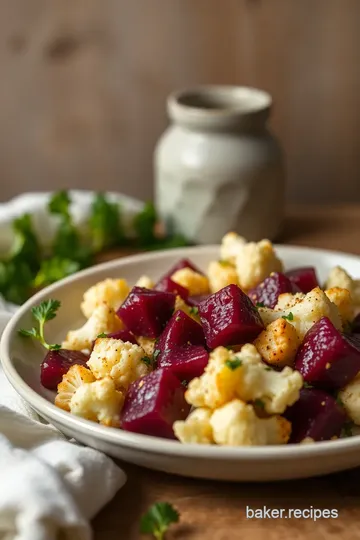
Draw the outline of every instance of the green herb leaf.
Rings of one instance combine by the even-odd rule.
[[[199,308],[196,306],[194,306],[190,308],[190,311],[189,309],[190,314],[194,315],[198,315],[199,313]]]
[[[70,275],[80,270],[81,266],[79,262],[74,260],[59,258],[61,257],[52,257],[54,258],[43,260],[41,266],[34,280],[34,287],[37,288],[53,283]]]
[[[109,336],[105,333],[100,333],[97,337],[97,339],[106,338]]]
[[[256,305],[257,308],[261,308],[259,307],[264,308],[265,306],[266,305],[262,302],[257,302]]]
[[[140,526],[140,532],[143,534],[152,534],[156,540],[164,540],[164,536],[170,525],[179,521],[179,514],[170,503],[163,502],[159,502],[150,507],[150,508],[146,514],[142,516]]]
[[[153,363],[152,359],[150,357],[146,356],[145,356],[141,358],[141,361],[145,364],[150,367],[152,367]]]
[[[189,386],[188,385],[188,381],[184,380],[180,383],[185,387]]]
[[[157,361],[158,356],[160,355],[161,351],[160,349],[155,349],[153,355],[154,361]]]
[[[291,312],[288,313],[290,314],[282,316],[283,319],[286,320],[292,321],[294,318],[293,313]]]
[[[125,237],[121,222],[121,216],[119,204],[110,202],[105,194],[100,193],[95,195],[95,197],[92,203],[89,224],[92,237],[92,244],[95,252],[100,252],[111,247],[124,244]]]
[[[254,401],[254,405],[259,408],[264,409],[265,407],[265,403],[260,399],[255,399]]]
[[[229,261],[220,259],[219,261],[218,259],[218,263],[222,266],[231,266],[231,263]]]
[[[338,394],[337,394],[335,399],[336,399],[337,404],[342,407],[344,407],[344,404],[342,400]]]
[[[32,337],[40,342],[43,346],[49,350],[58,350],[62,347],[57,344],[48,344],[45,339],[44,334],[44,327],[45,323],[55,318],[57,312],[61,305],[58,300],[49,299],[49,300],[43,302],[37,306],[33,307],[31,311],[34,318],[39,324],[39,329],[33,328],[29,330],[21,329],[19,330],[19,334],[24,337]]]
[[[59,215],[69,221],[71,220],[70,211],[71,200],[67,191],[63,190],[54,194],[51,198],[48,204],[48,208],[50,212],[55,215]]]
[[[242,364],[242,360],[236,357],[235,357],[232,359],[226,360],[225,363],[226,366],[233,371],[240,367]]]
[[[134,230],[139,243],[142,246],[146,246],[157,243],[157,239],[155,233],[155,227],[157,220],[156,212],[153,203],[149,202],[145,204],[143,209],[135,216],[133,224]]]
[[[271,367],[268,366],[264,369],[267,371],[273,371]]]

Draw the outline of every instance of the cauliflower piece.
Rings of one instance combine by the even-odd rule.
[[[330,272],[325,285],[325,289],[340,288],[346,289],[349,291],[356,306],[360,305],[360,279],[354,279],[347,273],[345,269],[340,266],[335,266]]]
[[[83,297],[83,301],[81,304],[81,310],[86,318],[90,318],[92,314],[98,306],[106,302],[108,306],[116,311],[121,305],[129,294],[130,289],[128,283],[123,279],[110,279],[110,278],[102,281],[93,286],[86,291]]]
[[[285,317],[290,324],[294,326],[298,334],[300,340],[303,341],[306,332],[318,321],[324,316],[328,317],[337,329],[342,330],[342,324],[338,309],[329,299],[321,289],[317,287],[305,295],[304,299],[292,307],[282,310],[273,310],[269,308],[259,308],[259,313],[266,327],[274,321],[280,318]]]
[[[210,354],[210,358],[203,375],[190,381],[185,397],[186,401],[196,407],[206,407],[212,409],[216,409],[237,397],[246,402],[253,401],[260,401],[266,413],[271,414],[282,414],[287,406],[291,406],[299,397],[299,393],[303,383],[302,375],[288,367],[279,372],[270,369],[262,360],[254,345],[246,343],[239,352],[235,353],[223,347],[218,347]]]
[[[96,340],[93,350],[87,363],[96,379],[101,379],[107,376],[111,377],[114,381],[117,388],[127,390],[131,383],[150,372],[149,366],[143,361],[144,355],[143,349],[138,345],[111,338],[100,338]]]
[[[90,350],[97,336],[103,333],[111,333],[123,329],[123,323],[117,316],[114,310],[104,302],[96,307],[91,316],[83,326],[77,330],[69,331],[65,339],[62,344],[62,348],[66,349],[81,350]]]
[[[114,381],[109,376],[102,379],[81,385],[75,392],[70,401],[70,412],[75,415],[79,416],[92,421],[98,422],[106,426],[120,427],[120,414],[124,401],[124,395],[116,389]]]
[[[255,339],[254,344],[260,354],[265,361],[270,364],[278,367],[291,366],[293,365],[298,348],[300,345],[300,340],[297,334],[296,328],[284,319],[280,318],[268,325],[265,330],[261,332],[259,336]]]
[[[231,284],[235,284],[238,285],[238,281],[236,269],[233,265],[225,261],[212,261],[209,266],[207,274],[209,279],[210,289],[212,293],[214,293]]]
[[[333,288],[325,290],[325,293],[329,300],[337,306],[342,322],[343,326],[345,326],[352,322],[355,316],[355,308],[350,291],[347,289],[337,287],[333,287]]]
[[[289,293],[281,293],[278,298],[277,303],[274,308],[274,310],[278,311],[279,310],[285,310],[295,306],[305,298],[305,293],[297,293],[293,294]]]
[[[155,287],[155,283],[154,282],[149,276],[143,275],[138,280],[135,285],[141,287],[149,289],[153,289]]]
[[[213,432],[213,436],[216,443],[220,445],[239,446],[271,445],[280,444],[286,444],[289,439],[291,431],[291,423],[281,416],[275,416],[268,418],[258,418],[253,407],[239,400],[236,399],[214,411],[211,417],[210,422]]]
[[[360,426],[360,374],[348,384],[344,388],[339,391],[338,396],[342,403],[347,413],[350,418],[355,424]]]
[[[236,260],[236,268],[238,277],[239,285],[242,289],[247,290],[254,288],[273,272],[281,272],[283,269],[283,265],[276,255],[272,243],[268,240],[264,239],[257,243],[253,242],[245,244],[239,248]]]
[[[211,410],[204,408],[200,408],[192,411],[185,421],[176,421],[173,426],[174,432],[177,438],[183,443],[211,444],[214,442],[210,420],[212,414]]]
[[[207,277],[187,267],[178,270],[171,276],[171,280],[186,288],[191,296],[197,295],[201,295],[209,293],[209,281]]]
[[[140,336],[136,338],[139,344],[143,350],[145,354],[146,355],[151,357],[154,353],[155,345],[155,339],[151,339],[147,337],[141,336]]]
[[[234,232],[228,232],[222,239],[220,251],[220,256],[222,260],[230,262],[234,266],[239,249],[242,248],[246,243],[246,239],[240,236]]]
[[[57,394],[55,398],[55,405],[60,408],[66,411],[70,411],[70,402],[72,397],[76,391],[82,384],[94,382],[95,378],[91,371],[85,367],[80,365],[72,365],[66,374],[63,375],[62,379],[57,388]]]
[[[190,306],[179,296],[177,296],[175,302],[174,312],[178,311],[176,310],[181,310],[197,322],[200,323],[200,319],[197,308]]]

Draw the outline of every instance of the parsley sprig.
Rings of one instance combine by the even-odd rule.
[[[284,315],[281,317],[285,320],[292,321],[294,318],[292,311],[291,313],[290,311],[288,315]]]
[[[19,334],[24,337],[31,337],[39,341],[46,349],[51,350],[58,350],[62,347],[57,344],[49,344],[46,340],[44,334],[44,329],[45,323],[55,318],[58,310],[61,304],[60,301],[52,299],[48,299],[50,300],[44,301],[37,306],[34,306],[31,311],[34,318],[38,323],[38,328],[34,327],[29,330],[21,329],[19,330]]]
[[[226,366],[233,371],[234,371],[242,365],[242,360],[236,357],[234,357],[234,358],[226,360],[225,363]]]
[[[179,521],[179,514],[175,508],[170,504],[166,502],[159,502],[150,507],[147,513],[142,516],[140,526],[140,532],[143,534],[152,534],[156,540],[164,540],[165,536],[164,536],[170,525]]]

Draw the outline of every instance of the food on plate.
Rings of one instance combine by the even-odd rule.
[[[87,320],[79,329],[69,329],[61,345],[47,343],[44,333],[45,324],[55,317],[60,305],[56,300],[49,300],[32,309],[37,327],[21,331],[22,336],[35,338],[46,348],[46,355],[41,365],[41,383],[50,390],[56,390],[55,405],[75,415],[108,426],[141,434],[178,440],[182,443],[233,446],[273,445],[324,441],[352,435],[352,424],[360,425],[360,317],[357,313],[357,279],[339,267],[334,268],[322,289],[315,267],[285,269],[273,245],[267,240],[248,243],[233,232],[223,238],[218,260],[210,262],[207,273],[187,259],[181,259],[156,281],[155,276],[143,275],[129,283],[120,277],[97,282],[85,292],[80,308]]]

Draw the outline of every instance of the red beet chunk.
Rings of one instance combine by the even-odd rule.
[[[203,272],[198,268],[188,259],[185,258],[180,260],[173,266],[170,269],[159,281],[159,284],[164,278],[168,278],[170,277],[178,270],[185,268],[189,268],[194,271],[198,273],[203,274]]]
[[[298,401],[286,411],[286,416],[292,424],[292,432],[290,440],[291,443],[298,443],[307,437],[317,441],[329,440],[333,437],[338,437],[347,418],[344,409],[338,404],[334,398],[322,390],[314,389],[302,389]]]
[[[205,345],[205,338],[202,327],[194,320],[181,310],[177,310],[167,324],[158,341],[157,347],[161,352],[160,357],[162,353],[175,347],[182,346],[190,344],[195,345]]]
[[[213,348],[221,346],[240,344],[253,340],[263,330],[264,326],[258,311],[249,298],[237,285],[231,284],[212,295],[199,304],[199,313],[207,344],[209,348]]]
[[[255,305],[259,303],[266,307],[274,308],[278,300],[279,295],[285,293],[293,293],[294,291],[292,283],[288,277],[281,273],[274,272],[255,288],[247,293]]]
[[[177,377],[182,381],[189,381],[196,377],[199,377],[203,373],[209,358],[209,354],[204,347],[200,346],[189,345],[184,347],[175,347],[164,352],[159,358],[158,364],[159,368],[167,368]]]
[[[319,286],[319,282],[317,277],[315,267],[300,267],[286,272],[287,277],[289,278],[291,282],[299,288],[301,292],[306,293]]]
[[[140,287],[133,287],[125,301],[117,312],[118,316],[122,319],[128,329],[136,335],[145,336],[151,338],[155,338],[159,336],[167,322],[171,318],[175,303],[176,295],[168,292],[152,290]]]
[[[186,300],[188,296],[188,289],[180,285],[172,280],[168,277],[164,277],[161,281],[159,281],[155,287],[156,290],[173,293],[173,294],[178,295],[183,299]]]
[[[126,329],[122,330],[119,330],[119,331],[107,334],[108,339],[109,338],[121,340],[124,342],[129,342],[133,344],[137,344],[137,341],[135,336],[133,333]]]
[[[127,394],[122,412],[122,421],[121,425],[124,430],[154,436],[168,438],[174,438],[173,427],[173,423],[177,420],[184,420],[189,413],[190,407],[186,402],[184,397],[185,389],[178,378],[168,369],[159,369],[155,371],[131,384]]]
[[[77,364],[87,367],[86,363],[89,359],[89,356],[79,351],[63,349],[50,351],[46,355],[41,365],[41,371],[40,376],[41,384],[46,388],[50,390],[56,390],[58,385],[61,381],[64,374],[66,374],[72,365]]]
[[[341,388],[349,382],[357,375],[360,370],[360,340],[353,336],[346,336],[338,331],[327,317],[323,317],[308,331],[301,346],[298,351],[295,363],[295,367],[302,375],[306,382],[313,383],[328,388]]]
[[[205,294],[207,295],[201,295],[189,296],[186,303],[192,307],[198,307],[200,303],[206,299],[211,295],[209,294]]]

